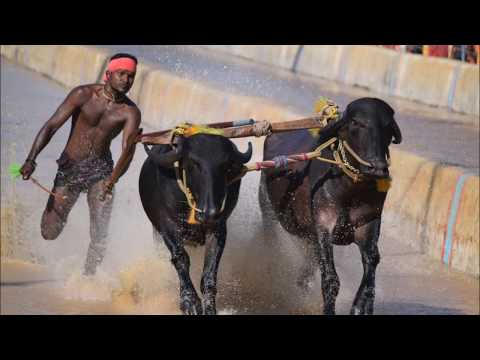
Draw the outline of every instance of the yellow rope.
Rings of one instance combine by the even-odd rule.
[[[189,224],[198,224],[195,218],[195,212],[204,212],[196,207],[196,203],[190,190],[186,184],[186,173],[183,168],[183,180],[179,178],[178,173],[180,168],[178,160],[174,164],[177,183],[180,189],[184,194],[187,200],[187,202],[191,210],[187,222]]]
[[[314,106],[314,111],[319,114],[323,116],[322,125],[325,126],[331,121],[336,121],[339,116],[338,105],[328,98],[322,97],[318,100],[317,100]]]
[[[340,158],[338,151],[334,151],[333,154],[335,159],[338,163],[338,164],[345,174],[350,177],[353,181],[354,182],[356,182],[360,180],[360,176],[352,171],[349,170],[346,165]]]
[[[336,139],[338,138],[334,137],[323,143],[314,150],[314,153],[319,153],[317,154],[321,155],[321,153],[324,149],[333,144],[338,140]]]
[[[182,123],[173,130],[173,134],[181,136],[188,137],[199,134],[206,134],[223,136],[224,132],[220,129],[213,128],[206,126],[198,125],[196,124]]]
[[[360,158],[356,152],[350,147],[346,141],[343,141],[343,145],[356,160],[360,163],[366,166],[371,167],[373,166],[369,163]]]
[[[349,176],[355,183],[361,179],[360,171],[349,164],[347,159],[343,150],[342,144],[346,144],[346,142],[336,138],[337,137],[333,137],[319,146],[312,152],[307,154],[309,157],[320,161],[330,163],[339,166],[347,176]],[[334,160],[329,159],[321,157],[322,151],[331,145],[333,152]],[[334,148],[334,143],[338,140],[339,142],[338,148],[336,151]],[[342,156],[339,155],[339,150]],[[348,146],[347,150],[350,148]],[[358,157],[359,159],[358,155],[354,154]]]

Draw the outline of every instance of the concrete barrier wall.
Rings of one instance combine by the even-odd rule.
[[[479,65],[459,64],[458,76],[453,89],[454,93],[451,100],[451,108],[455,111],[478,115],[480,113],[479,108],[480,104],[479,97],[480,75],[479,71],[480,67]]]
[[[396,53],[387,49],[368,46],[347,46],[342,55],[344,64],[342,68],[342,73],[338,74],[337,79],[346,84],[366,87],[374,91],[389,94],[395,82],[394,74],[396,74],[398,62],[398,57]]]
[[[463,173],[462,169],[442,165],[403,151],[392,148],[392,170],[393,183],[387,197],[383,222],[383,231],[407,243],[456,270],[479,276],[479,192],[480,182],[478,176]],[[136,101],[142,111],[142,120],[156,129],[165,129],[184,121],[201,123],[234,120],[252,117],[258,120],[282,121],[302,117],[309,114],[298,114],[286,108],[258,98],[225,93],[190,80],[181,78],[166,72],[152,69],[148,64],[141,64],[130,96]],[[72,83],[73,79],[99,79],[105,69],[100,64],[107,57],[103,51],[94,56],[96,49],[88,47],[65,47],[61,50],[56,47],[2,46],[1,55],[36,70],[70,87],[81,83]],[[59,67],[51,65],[51,54],[65,58],[55,60],[57,64],[63,64],[65,71],[77,72],[68,76],[59,73]],[[385,74],[388,67],[395,66],[386,55],[379,66],[379,74]],[[346,51],[363,52],[362,48],[353,50],[339,47],[336,51],[337,56]],[[76,59],[73,66],[67,66],[67,60],[74,56],[87,57]],[[353,73],[346,72],[344,77],[350,81],[358,81]],[[361,69],[367,65],[364,61],[351,66]],[[331,68],[332,75],[342,67]],[[384,85],[389,86],[389,80],[385,79]],[[315,56],[327,56],[327,52]]]
[[[478,276],[479,272],[480,245],[479,238],[479,196],[480,180],[477,175],[465,173],[463,169],[443,165],[403,151],[392,150],[392,166],[391,171],[393,179],[392,187],[388,194],[385,209],[386,216],[383,225],[392,229],[391,235],[451,267]]]
[[[63,46],[53,45],[17,46],[12,45],[2,46],[1,51],[2,55],[11,60],[20,63],[51,78],[68,87],[73,87],[79,84],[94,83],[100,79],[101,72],[105,66],[108,57],[108,53],[104,51],[90,47],[84,46],[62,45]]]
[[[452,84],[455,67],[460,63],[447,59],[436,58],[432,59],[426,58],[420,55],[412,54],[397,54],[400,58],[400,62],[397,75],[398,79],[392,94],[397,96],[420,101],[427,104],[448,107],[449,103],[448,101],[450,88]]]
[[[480,81],[479,66],[448,59],[428,57],[414,54],[400,53],[388,49],[365,45],[307,45],[302,48],[299,54],[296,70],[300,73],[317,76],[351,85],[355,85],[365,87],[379,93],[400,97],[435,106],[446,107],[454,111],[479,116],[479,85]],[[275,46],[253,45],[219,45],[206,47],[251,59],[255,61],[289,69],[293,67],[298,46],[294,45],[279,45]],[[283,57],[279,54],[289,54]]]
[[[317,76],[331,80],[335,80],[339,78],[339,74],[344,70],[341,67],[343,54],[347,47],[343,45],[333,45],[329,46],[305,46],[303,50],[297,66],[297,72]]]
[[[291,69],[298,51],[299,49],[299,45],[265,45],[261,46],[253,45],[207,45],[204,47],[212,49],[226,52],[249,59],[262,63],[270,65],[273,65],[287,69]]]

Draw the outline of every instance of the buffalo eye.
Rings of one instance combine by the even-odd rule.
[[[225,165],[224,170],[226,177],[229,177],[234,175],[240,171],[241,165],[233,161],[232,161]]]
[[[364,128],[366,127],[365,123],[362,122],[357,119],[353,118],[352,117],[351,124],[356,127]]]

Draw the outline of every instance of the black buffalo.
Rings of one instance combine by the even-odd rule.
[[[219,135],[198,134],[187,138],[179,137],[176,149],[169,145],[156,145],[149,149],[145,146],[148,156],[143,165],[139,180],[140,197],[145,211],[153,225],[155,234],[160,234],[171,254],[171,260],[178,274],[180,283],[180,310],[185,314],[216,314],[217,271],[224,247],[227,233],[226,222],[237,203],[241,182],[239,178],[244,164],[250,160],[252,153],[251,142],[246,153],[241,153],[232,141]],[[201,291],[203,295],[203,306],[191,280],[189,272],[190,259],[183,245],[188,243],[206,246],[204,265],[201,281]],[[183,170],[185,170],[186,184],[193,196],[193,206],[200,211],[195,211],[195,223],[191,222],[192,210],[178,184],[173,165],[177,160],[180,167],[180,178],[183,178]],[[162,241],[156,236],[156,241]]]
[[[338,121],[330,124],[316,136],[306,130],[271,135],[266,139],[264,147],[264,159],[271,159],[278,155],[299,153],[312,151],[320,144],[334,136],[347,141],[352,149],[371,166],[363,165],[347,153],[347,161],[362,174],[363,180],[355,182],[342,171],[338,166],[316,160],[294,164],[285,169],[280,168],[267,170],[262,173],[259,192],[259,198],[264,220],[277,219],[284,229],[302,239],[301,244],[306,250],[307,260],[297,284],[306,290],[316,270],[320,269],[321,273],[324,314],[335,314],[335,303],[340,284],[334,265],[333,245],[346,245],[354,243],[359,247],[362,259],[364,274],[351,309],[351,314],[372,314],[375,292],[375,272],[380,259],[377,243],[379,237],[382,211],[387,193],[385,189],[377,188],[379,180],[389,179],[389,146],[392,142],[398,144],[402,139],[401,132],[394,118],[394,111],[388,104],[381,100],[373,98],[362,98],[350,103]],[[333,159],[332,149],[328,148],[321,153],[323,157]]]

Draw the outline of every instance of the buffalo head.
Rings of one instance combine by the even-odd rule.
[[[360,157],[372,166],[368,166],[360,163],[356,163],[355,167],[358,167],[362,174],[370,177],[381,178],[389,177],[389,146],[392,142],[398,144],[402,141],[402,137],[400,129],[394,118],[394,110],[385,102],[379,99],[373,98],[361,98],[350,103],[345,109],[339,122],[339,136],[342,140],[346,140],[350,146]]]
[[[198,134],[187,138],[179,137],[175,148],[165,153],[153,153],[146,148],[149,157],[159,166],[169,168],[178,160],[182,172],[185,171],[186,179],[186,185],[192,193],[196,208],[200,211],[196,212],[196,220],[202,223],[212,223],[219,219],[224,209],[227,200],[228,190],[232,180],[236,178],[241,174],[244,164],[250,160],[252,155],[252,146],[249,141],[248,150],[244,153],[240,152],[232,141],[227,138],[216,135]]]

